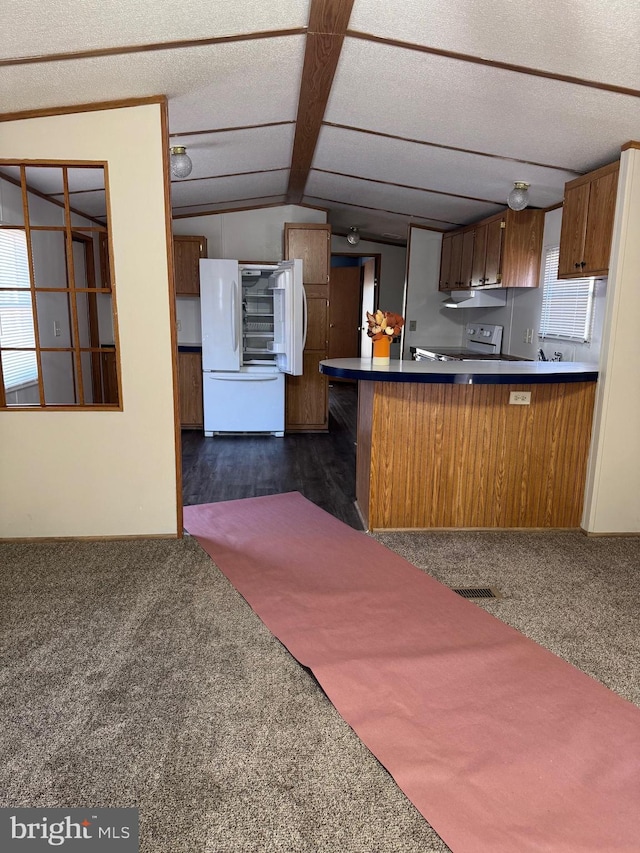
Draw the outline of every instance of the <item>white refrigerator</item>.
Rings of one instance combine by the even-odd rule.
[[[303,371],[303,352],[306,335],[307,318],[305,292],[302,282],[302,260],[295,260],[266,265],[242,264],[235,260],[200,259],[200,270],[204,419],[204,436],[234,433],[267,433],[283,437],[285,417],[284,374],[301,375]]]

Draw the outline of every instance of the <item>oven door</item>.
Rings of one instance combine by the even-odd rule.
[[[416,361],[450,361],[457,360],[449,356],[429,350],[421,348],[416,348],[413,354],[413,359]]]

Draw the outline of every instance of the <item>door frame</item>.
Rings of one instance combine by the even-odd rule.
[[[359,260],[358,266],[362,272],[364,264],[364,259],[373,259],[375,263],[374,279],[374,304],[372,310],[377,310],[380,290],[380,282],[382,261],[382,257],[381,253],[371,252],[359,252],[361,253],[338,251],[331,251],[330,261],[335,257],[352,259],[355,258]],[[359,306],[359,316],[363,318],[363,296],[362,277],[361,275]],[[364,332],[364,326],[360,326],[359,329],[361,337]],[[329,267],[331,271],[332,263]]]

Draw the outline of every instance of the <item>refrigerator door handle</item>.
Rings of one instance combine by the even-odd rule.
[[[247,382],[254,382],[277,381],[279,377],[277,373],[268,375],[251,375],[239,373],[237,374],[219,374],[210,372],[205,374],[210,380],[221,381],[231,381],[236,382],[240,381]]]
[[[237,288],[238,286],[237,281],[232,281],[231,302],[232,330],[232,340],[233,352],[237,352],[238,347],[237,310]]]
[[[303,330],[302,347],[303,351],[306,345],[308,325],[308,310],[306,290],[303,285],[302,289],[303,301]]]

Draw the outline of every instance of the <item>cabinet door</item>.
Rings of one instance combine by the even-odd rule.
[[[471,287],[478,287],[485,283],[485,268],[487,240],[487,228],[486,223],[475,227],[475,233],[472,262],[471,283]]]
[[[307,300],[308,312],[308,324],[307,339],[303,359],[303,374],[299,376],[286,376],[286,420],[285,429],[291,431],[322,431],[328,429],[328,378],[319,372],[319,362],[327,357],[328,337],[328,303],[326,298],[309,296]]]
[[[613,225],[617,191],[618,169],[593,181],[590,187],[584,248],[582,274],[587,275],[604,274],[608,272],[610,256]]]
[[[575,187],[565,189],[561,228],[558,277],[582,277],[582,265],[586,231],[587,217],[589,206],[590,184],[586,182]]]
[[[449,274],[449,290],[461,288],[461,268],[463,244],[463,233],[457,233],[452,236],[451,245],[450,276]]]
[[[439,289],[447,292],[450,288],[450,277],[453,235],[444,235],[442,242],[441,257],[440,274]]]
[[[200,352],[178,352],[178,367],[179,377],[178,384],[180,415],[180,423],[183,428],[202,428],[204,423],[203,412],[202,363],[202,358]]]
[[[303,260],[303,280],[305,284],[327,285],[329,281],[331,229],[329,225],[297,223],[285,223],[285,258],[290,260],[299,258]]]
[[[474,228],[464,232],[462,240],[460,274],[459,279],[461,287],[466,288],[471,287],[472,278],[473,256],[474,248],[475,232]]]
[[[487,222],[486,245],[485,274],[484,273],[485,284],[495,284],[501,282],[502,240],[504,221],[500,218]]]
[[[200,292],[199,271],[199,259],[206,256],[206,239],[201,236],[191,236],[175,235],[173,239],[175,282],[176,295],[193,295],[198,296]]]

